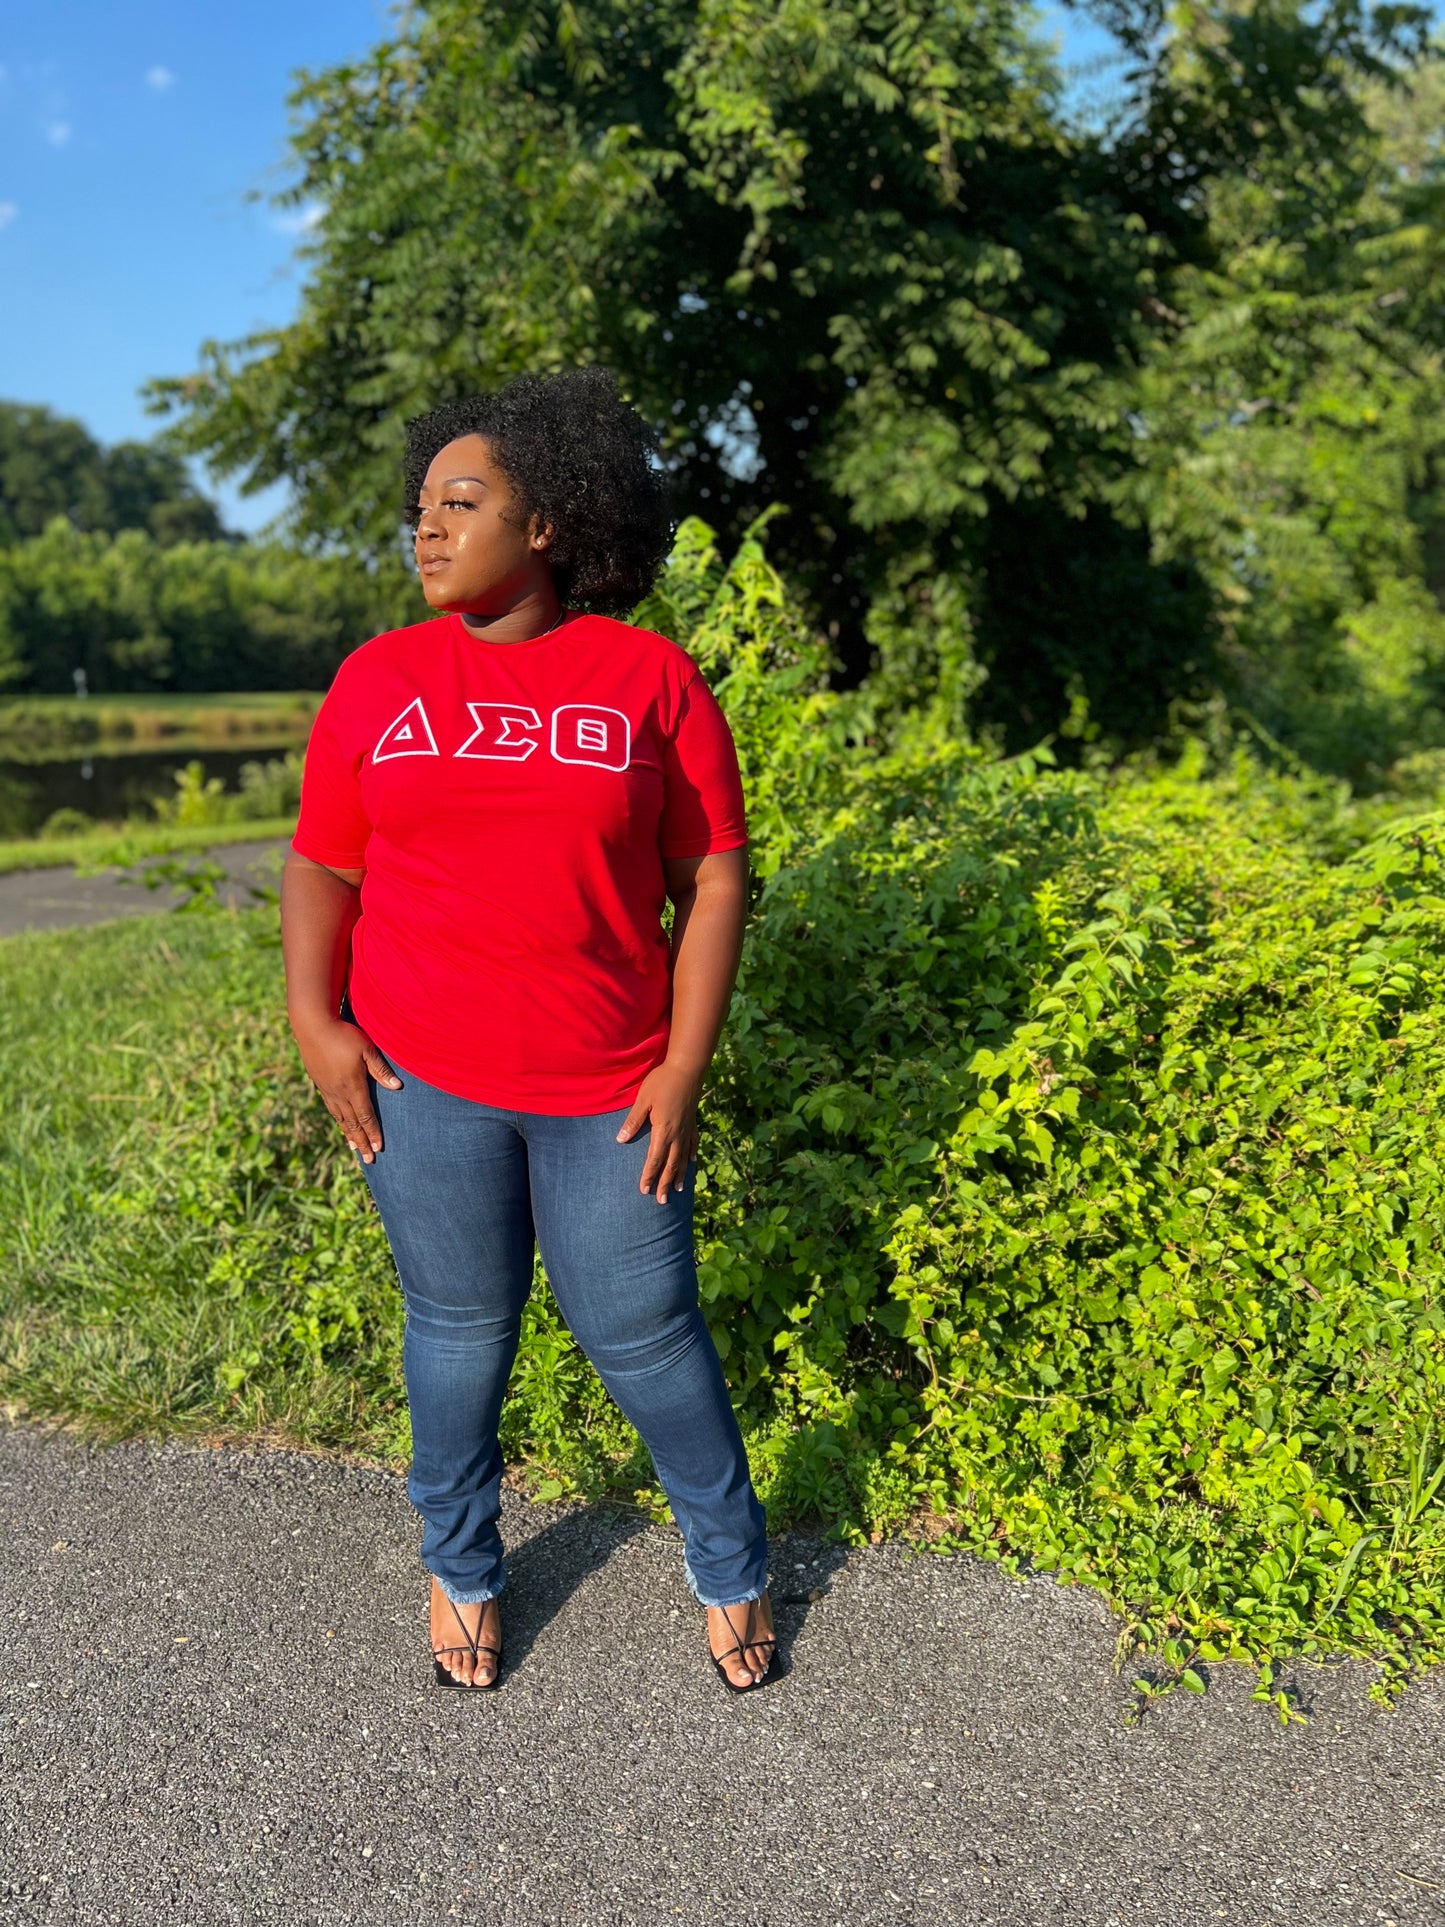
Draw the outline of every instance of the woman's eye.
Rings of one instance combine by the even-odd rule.
[[[475,510],[479,505],[470,499],[459,498],[447,498],[442,500],[435,506],[439,509],[452,509]],[[420,524],[428,510],[426,506],[418,504],[408,511],[407,518],[414,532],[419,532]]]

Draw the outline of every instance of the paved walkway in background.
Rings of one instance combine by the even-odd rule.
[[[1445,1677],[1422,1681],[1391,1715],[1367,1702],[1368,1670],[1351,1664],[1300,1673],[1311,1723],[1283,1731],[1255,1704],[1242,1671],[1219,1668],[1205,1698],[1176,1694],[1127,1727],[1128,1685],[1112,1669],[1116,1626],[1088,1592],[1010,1578],[979,1561],[878,1550],[847,1556],[807,1538],[782,1539],[773,1565],[787,1675],[756,1697],[728,1698],[705,1660],[673,1535],[600,1510],[507,1504],[513,1576],[503,1607],[507,1664],[500,1692],[470,1695],[431,1687],[416,1524],[399,1478],[296,1456],[137,1446],[98,1451],[15,1427],[0,1431],[0,1921],[85,1927],[467,1923],[726,1927],[1264,1927],[1425,1927],[1445,1920]]]
[[[0,938],[31,929],[50,929],[88,924],[122,916],[152,913],[172,907],[182,894],[174,889],[147,889],[137,872],[109,872],[83,878],[67,867],[0,874]],[[229,882],[219,890],[223,901],[244,907],[252,901],[247,884],[276,886],[286,842],[268,840],[219,845],[214,851],[182,853],[183,862],[209,855],[225,867]]]

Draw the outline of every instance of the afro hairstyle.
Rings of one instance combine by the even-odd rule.
[[[404,466],[405,516],[414,529],[420,517],[419,496],[430,464],[443,447],[466,435],[482,436],[512,488],[512,507],[521,522],[535,516],[556,531],[549,556],[559,597],[566,607],[625,618],[651,590],[669,550],[673,529],[655,435],[636,410],[620,397],[614,375],[598,366],[517,377],[494,393],[448,401],[407,423]]]

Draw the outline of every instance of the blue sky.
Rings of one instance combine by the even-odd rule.
[[[0,397],[42,403],[81,420],[103,442],[155,433],[137,392],[150,376],[188,372],[204,339],[230,340],[291,318],[299,286],[293,262],[297,216],[249,199],[285,185],[286,97],[297,69],[325,67],[361,53],[387,32],[392,10],[380,0],[249,0],[224,7],[197,0],[43,0],[32,8],[8,7],[0,35]],[[254,528],[279,507],[276,496],[245,502],[221,489],[224,510],[235,527]],[[1104,43],[1052,7],[1045,10],[1051,32],[1063,23],[1070,60],[1085,61]]]

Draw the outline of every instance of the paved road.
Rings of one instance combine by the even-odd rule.
[[[180,898],[178,890],[146,888],[134,872],[109,872],[82,878],[66,867],[0,875],[0,938],[29,929],[51,929],[92,923],[120,916],[152,913],[172,907]],[[222,900],[244,906],[252,901],[247,884],[276,884],[285,843],[269,840],[220,845],[210,855],[227,869],[229,882],[220,891]],[[182,860],[200,859],[202,852],[190,852]]]
[[[756,1698],[729,1699],[701,1659],[701,1635],[671,1535],[604,1511],[508,1504],[514,1575],[504,1606],[507,1676],[495,1695],[443,1694],[429,1684],[416,1525],[397,1477],[296,1456],[139,1445],[93,1452],[30,1428],[0,1429],[0,1921],[87,1927],[469,1923],[595,1927],[1019,1927],[1418,1926],[1445,1921],[1445,1677],[1422,1682],[1391,1715],[1367,1703],[1368,1672],[1345,1665],[1305,1676],[1312,1723],[1285,1731],[1270,1723],[1237,1670],[1220,1669],[1206,1698],[1175,1696],[1128,1729],[1109,1616],[1087,1592],[1009,1578],[982,1563],[877,1550],[846,1557],[806,1538],[781,1541],[774,1564],[788,1674]]]

